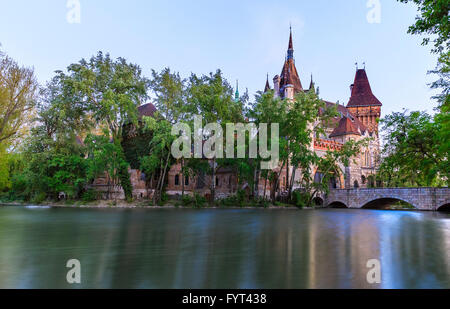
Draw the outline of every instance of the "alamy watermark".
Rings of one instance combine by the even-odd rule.
[[[368,0],[366,6],[370,9],[366,16],[367,20],[368,23],[373,24],[380,24],[381,22],[381,5],[380,0]]]
[[[66,17],[67,22],[70,24],[80,24],[81,22],[81,5],[80,0],[67,0],[66,6],[68,10]]]
[[[67,282],[70,284],[81,284],[81,264],[79,260],[75,259],[71,259],[66,263],[66,267],[70,269],[67,273],[66,278]]]
[[[274,123],[270,125],[270,140],[271,146],[269,151],[268,146],[268,124],[260,124],[259,128],[253,123],[248,123],[244,124],[240,123],[235,124],[229,123],[226,124],[226,143],[224,149],[224,133],[221,124],[217,123],[209,123],[202,127],[202,117],[197,114],[194,118],[194,124],[193,133],[189,124],[183,123],[177,123],[172,128],[172,135],[179,137],[173,142],[171,149],[172,156],[176,159],[183,158],[188,159],[193,157],[199,159],[221,159],[226,157],[228,159],[245,159],[247,155],[249,159],[254,159],[258,158],[258,149],[259,155],[266,162],[261,162],[261,169],[266,170],[275,169],[279,164],[279,123]],[[246,146],[247,132],[249,137],[248,149]],[[235,146],[237,139],[237,148]]]
[[[380,284],[381,282],[381,262],[377,259],[372,259],[367,262],[366,267],[370,269],[368,273],[367,274],[367,282],[370,284]]]

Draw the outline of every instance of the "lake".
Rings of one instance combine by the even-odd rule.
[[[450,213],[335,209],[323,210],[236,210],[206,209],[202,210],[170,209],[93,209],[26,207],[0,207],[0,288],[240,288],[288,289],[307,288],[450,288]],[[81,262],[81,284],[69,285],[66,280],[67,260],[76,259]],[[367,283],[367,261],[377,259],[381,264],[381,284]]]

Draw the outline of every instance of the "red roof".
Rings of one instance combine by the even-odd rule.
[[[298,73],[293,59],[288,59],[285,63],[282,70],[281,77],[280,89],[283,89],[284,86],[289,85],[293,85],[294,87],[294,92],[296,93],[304,91],[298,74]]]
[[[347,106],[350,107],[377,106],[382,106],[382,103],[376,98],[372,92],[371,88],[365,69],[359,69],[356,73],[354,84],[352,86],[352,92],[350,100]]]
[[[340,123],[341,120],[346,117],[346,118],[350,118],[351,121],[353,121],[354,126],[363,134],[368,130],[366,126],[353,114],[344,106],[342,105],[326,101],[325,102],[328,108],[335,106],[337,107],[337,111],[339,112],[341,116],[333,119],[332,120],[330,125],[338,127]]]
[[[155,106],[151,103],[150,103],[143,105],[139,107],[138,106],[138,110],[139,116],[143,117],[141,116],[153,117],[154,113],[157,111]]]
[[[344,135],[348,135],[352,134],[357,135],[361,135],[354,122],[349,118],[344,116],[340,121],[338,127],[334,130],[330,136],[331,137],[335,137]]]

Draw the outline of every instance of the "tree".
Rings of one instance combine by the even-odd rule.
[[[0,52],[0,144],[11,143],[14,138],[22,136],[27,127],[25,123],[31,119],[33,109],[37,99],[37,93],[38,85],[35,78],[33,69],[19,66],[14,60]]]
[[[8,154],[7,154],[4,146],[0,144],[0,192],[4,191],[10,187],[9,162],[9,158]]]
[[[202,115],[205,123],[210,124],[212,123],[220,125],[224,134],[226,141],[226,123],[240,123],[244,122],[243,115],[243,103],[246,99],[246,95],[238,100],[234,98],[232,88],[228,82],[224,79],[220,70],[215,72],[199,77],[193,73],[189,79],[187,108],[191,115]],[[216,174],[219,168],[226,162],[216,156],[210,162],[211,167],[210,184],[211,198],[210,202],[213,203],[215,200],[215,182]],[[204,131],[203,134],[207,140],[214,133]]]
[[[134,64],[127,63],[126,59],[120,58],[114,61],[108,54],[99,53],[88,61],[83,59],[78,63],[69,66],[67,75],[62,72],[58,72],[58,77],[61,81],[65,102],[69,102],[75,109],[84,113],[74,113],[81,118],[80,122],[90,121],[92,128],[106,129],[118,151],[117,155],[123,156],[122,163],[126,160],[120,143],[123,136],[123,129],[125,125],[131,123],[137,126],[138,118],[138,107],[147,99],[148,81],[142,74],[140,67]],[[131,192],[128,188],[129,179],[128,168],[120,164],[120,177],[127,199],[132,199]]]
[[[108,196],[111,192],[111,188],[120,184],[124,191],[125,196],[128,198],[132,193],[131,183],[128,176],[125,179],[123,171],[128,169],[128,164],[124,158],[121,145],[116,141],[115,143],[108,135],[106,131],[104,135],[95,135],[89,134],[86,140],[86,144],[88,149],[87,172],[88,179],[93,180],[101,176],[107,171],[108,189]]]
[[[153,195],[153,203],[158,204],[161,200],[166,178],[170,167],[173,163],[173,159],[171,157],[171,146],[174,139],[171,133],[172,125],[160,116],[156,114],[156,118],[150,117],[144,117],[145,128],[153,133],[153,138],[150,142],[150,154],[141,158],[141,168],[146,174],[151,175],[152,179],[157,176],[156,188]]]
[[[401,113],[394,113],[385,117],[382,122],[385,135],[385,145],[383,151],[383,160],[379,172],[380,177],[387,186],[439,186],[448,184],[450,172],[450,167],[448,163],[449,152],[442,152],[440,137],[439,133],[442,131],[442,124],[437,119],[443,115],[438,114],[434,118],[425,112],[410,112],[405,111]]]

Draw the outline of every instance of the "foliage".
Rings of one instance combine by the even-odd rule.
[[[193,115],[202,115],[204,123],[216,123],[220,125],[224,134],[224,142],[226,139],[226,123],[244,123],[244,118],[243,116],[244,104],[249,96],[245,95],[237,101],[233,94],[233,89],[223,76],[221,70],[215,72],[208,75],[199,76],[192,74],[189,80],[187,89],[188,93],[186,109],[192,117],[185,120],[191,121],[191,128],[193,128],[192,121]],[[215,176],[218,170],[222,167],[228,165],[229,161],[225,159],[214,157],[210,165],[210,184],[211,198],[210,203],[215,202]],[[204,131],[203,133],[205,138],[209,138],[214,133]]]
[[[450,169],[448,161],[449,154],[448,147],[442,147],[443,142],[448,145],[448,141],[441,141],[442,124],[441,120],[442,114],[433,117],[424,112],[410,112],[405,111],[401,113],[394,113],[387,116],[382,122],[385,133],[385,145],[383,151],[383,161],[380,168],[379,174],[386,186],[437,186],[448,185]]]
[[[10,182],[9,159],[9,155],[6,152],[5,147],[0,144],[0,192],[5,191],[5,190],[10,188],[11,183]]]
[[[153,136],[152,140],[149,141],[150,151],[149,155],[142,157],[140,161],[141,163],[141,170],[147,175],[152,175],[152,180],[154,175],[158,175],[158,177],[155,194],[153,196],[153,203],[157,204],[161,199],[168,171],[173,163],[173,159],[171,156],[171,146],[174,138],[171,134],[171,124],[167,121],[158,115],[154,115],[159,118],[144,117],[143,120],[145,124],[145,129],[152,132]]]
[[[185,206],[191,206],[195,208],[202,208],[207,203],[206,198],[205,198],[197,193],[194,193],[194,195],[192,198],[190,195],[186,195],[182,197],[182,204]]]
[[[91,180],[103,176],[106,172],[108,176],[108,185],[110,189],[113,186],[121,185],[125,193],[126,198],[132,197],[132,192],[131,183],[129,179],[128,169],[129,165],[125,159],[122,148],[118,142],[111,140],[106,133],[102,135],[96,136],[89,134],[85,142],[87,146],[88,155],[87,164],[88,165],[87,172],[87,177]]]
[[[27,123],[33,115],[33,109],[37,99],[37,93],[38,85],[35,78],[33,69],[18,66],[20,65],[9,57],[0,52],[0,144],[7,145],[11,144],[15,138],[21,137],[28,129]]]
[[[429,44],[431,40],[430,36],[436,37],[432,41],[434,44],[435,52],[439,53],[450,47],[449,38],[450,40],[450,35],[449,4],[447,0],[398,0],[404,3],[412,2],[416,4],[420,13],[420,15],[416,17],[416,23],[409,28],[408,32],[412,34],[424,34],[429,35],[423,39],[423,45]]]

